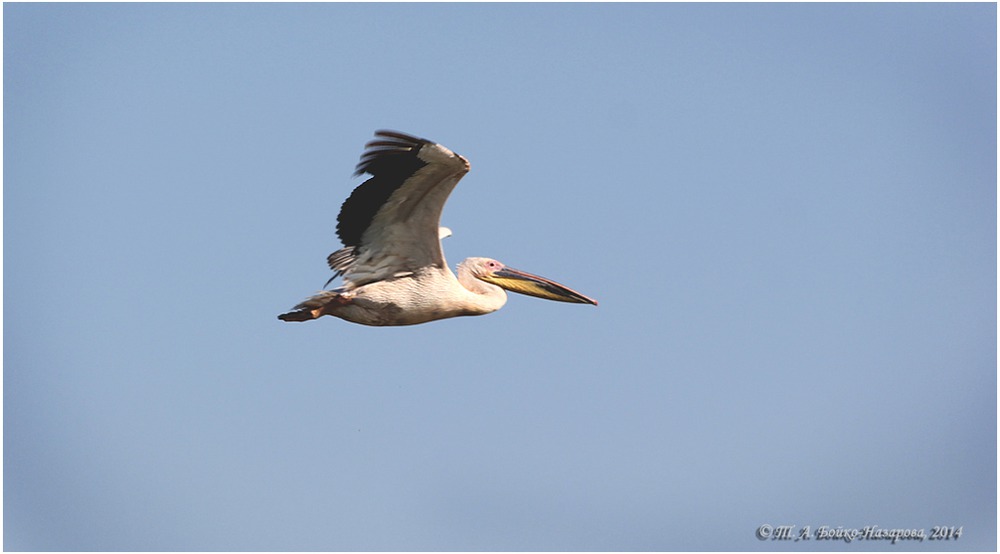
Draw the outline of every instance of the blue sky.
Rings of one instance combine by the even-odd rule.
[[[996,546],[996,6],[992,4],[788,5],[324,5],[85,5],[5,4],[4,21],[4,548],[8,550],[843,550],[841,543],[758,541],[760,525],[905,528],[964,527],[958,542],[865,542],[862,550],[994,550]],[[554,279],[601,301],[598,308],[513,296],[500,313],[403,328],[368,328],[333,319],[290,325],[275,318],[326,282],[325,256],[337,248],[335,213],[359,179],[350,177],[364,143],[377,128],[397,129],[441,142],[473,163],[444,211],[448,260],[484,255]]]

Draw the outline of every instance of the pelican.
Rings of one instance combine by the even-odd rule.
[[[450,193],[470,168],[468,160],[437,143],[395,131],[381,130],[375,133],[375,140],[368,141],[354,175],[371,174],[370,178],[356,188],[343,204],[338,216],[337,233],[345,247],[328,256],[328,265],[335,273],[327,283],[342,275],[342,286],[313,295],[277,318],[286,321],[306,321],[329,315],[360,324],[376,326],[412,325],[451,317],[489,314],[499,309],[507,302],[505,290],[551,300],[596,305],[596,301],[553,281],[508,267],[494,259],[477,257],[465,259],[457,268],[457,278],[446,263],[440,241],[452,232],[439,224],[443,207]]]

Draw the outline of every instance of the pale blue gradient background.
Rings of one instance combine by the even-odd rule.
[[[996,5],[4,5],[4,548],[18,550],[403,550],[996,549]],[[483,255],[556,279],[600,300],[599,308],[514,297],[498,314],[392,329],[363,328],[330,318],[306,324],[283,324],[274,317],[323,285],[339,204],[360,181],[350,175],[364,144],[376,128],[395,128],[439,141],[470,159],[473,168],[444,211],[449,261]],[[958,543],[760,543],[753,531],[761,524],[965,528]]]

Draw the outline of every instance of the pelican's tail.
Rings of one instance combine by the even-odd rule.
[[[295,306],[292,311],[279,315],[277,318],[283,321],[306,321],[319,318],[327,313],[326,308],[338,305],[342,305],[345,301],[339,291],[333,290],[329,291],[323,291],[311,297]]]
[[[322,314],[317,314],[315,310],[296,310],[278,315],[278,319],[285,321],[298,321],[296,322],[306,321],[318,318]]]

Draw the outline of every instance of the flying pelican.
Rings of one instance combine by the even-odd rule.
[[[408,325],[459,316],[488,314],[501,308],[506,302],[506,290],[551,300],[597,305],[596,301],[548,279],[516,270],[490,258],[469,258],[458,265],[457,279],[445,261],[440,240],[452,232],[439,224],[443,207],[451,191],[470,168],[469,162],[440,144],[394,131],[381,130],[375,133],[376,139],[368,142],[356,169],[355,176],[367,173],[372,177],[355,189],[342,206],[338,218],[337,233],[345,247],[331,254],[327,261],[334,274],[329,282],[338,276],[343,276],[341,287],[320,292],[295,306],[292,311],[278,316],[282,321],[306,321],[330,315],[355,323],[377,326]]]

